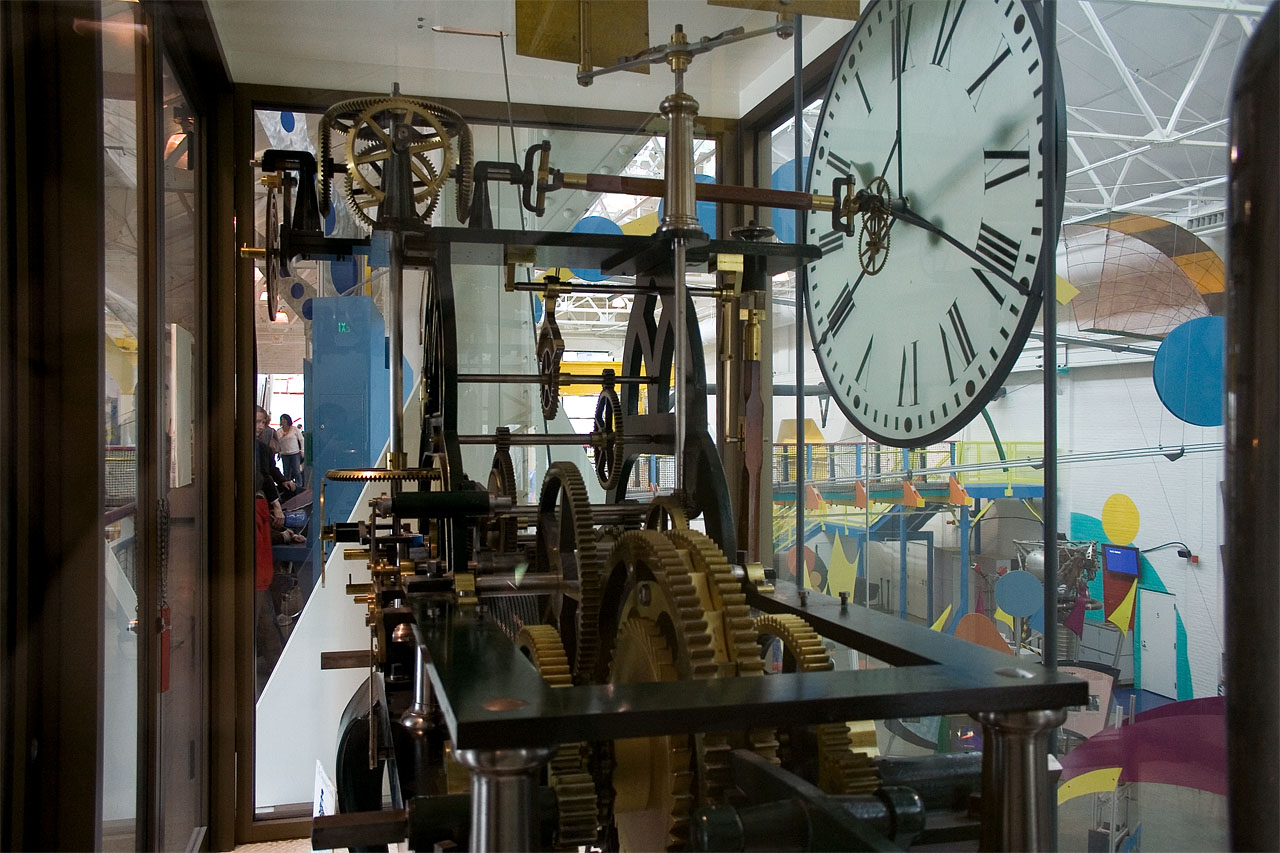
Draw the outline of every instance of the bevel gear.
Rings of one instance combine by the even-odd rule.
[[[378,227],[379,217],[370,213],[370,209],[377,209],[385,197],[385,192],[371,192],[367,189],[369,176],[360,169],[375,171],[380,180],[383,170],[376,164],[387,160],[385,144],[379,140],[374,140],[362,146],[356,156],[359,163],[355,174],[361,176],[360,180],[349,179],[344,183],[343,196],[350,210],[358,219],[371,227]],[[425,172],[429,181],[419,177],[418,169],[414,170],[413,182],[415,211],[420,219],[425,222],[430,220],[439,202],[439,187],[442,183],[435,165],[429,160],[419,160],[414,164]]]
[[[587,771],[584,756],[585,743],[560,745],[547,765],[547,781],[557,798],[557,826],[553,843],[557,850],[573,851],[582,846],[593,846],[597,837],[597,807],[595,781]],[[531,661],[548,685],[554,688],[570,687],[573,683],[570,665],[558,632],[551,625],[526,625],[517,636],[516,645]]]
[[[455,177],[457,182],[456,214],[459,221],[465,222],[469,215],[474,184],[474,152],[469,126],[457,112],[447,107],[421,98],[402,96],[397,93],[389,97],[369,97],[346,100],[332,106],[321,117],[318,127],[319,146],[318,163],[319,205],[322,214],[327,215],[331,208],[331,132],[336,129],[347,137],[349,143],[352,138],[369,141],[379,136],[370,129],[367,134],[357,131],[361,118],[388,110],[401,110],[407,117],[409,109],[422,118],[422,123],[435,128],[443,126],[447,136],[455,139],[457,148],[457,169],[447,167],[437,170],[435,180],[424,182],[441,184],[449,177]],[[348,172],[354,171],[352,164],[347,161]]]
[[[812,727],[817,753],[817,786],[827,793],[835,795],[848,795],[874,792],[880,785],[879,775],[871,756],[854,750],[851,742],[849,726],[842,722],[818,724]],[[800,617],[789,614],[767,614],[756,618],[755,629],[758,637],[776,637],[782,643],[783,655],[782,667],[784,671],[799,672],[831,671],[835,666],[816,631]]]

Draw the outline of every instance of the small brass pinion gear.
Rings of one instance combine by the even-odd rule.
[[[872,793],[880,787],[879,775],[871,756],[853,749],[849,726],[844,723],[827,723],[814,726],[813,731],[818,753],[818,786],[827,793],[837,795]],[[834,665],[820,637],[806,621],[792,614],[768,614],[755,619],[755,631],[760,638],[775,637],[781,642],[784,654],[783,668],[798,672],[830,671]]]
[[[555,850],[575,851],[581,846],[593,846],[597,837],[597,807],[595,781],[586,770],[584,755],[585,743],[562,744],[548,763],[548,784],[555,793],[557,801],[557,826],[554,840]],[[548,685],[555,688],[569,687],[573,684],[570,665],[558,632],[551,625],[526,625],[517,636],[516,645],[529,658]]]

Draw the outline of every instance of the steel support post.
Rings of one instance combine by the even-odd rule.
[[[471,818],[470,843],[472,851],[523,851],[537,849],[537,794],[538,772],[553,752],[549,747],[488,750],[460,750],[455,753],[457,760],[471,771]]]
[[[1058,849],[1053,827],[1054,792],[1048,778],[1048,742],[1050,734],[1066,720],[1065,709],[998,712],[981,712],[973,715],[983,726],[982,832],[980,850],[1048,851]],[[1017,678],[1017,668],[1010,668],[1010,674]]]

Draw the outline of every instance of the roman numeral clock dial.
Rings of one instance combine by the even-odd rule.
[[[824,251],[807,269],[808,319],[819,363],[841,409],[870,438],[896,446],[919,446],[951,436],[972,419],[998,390],[1023,347],[1037,317],[1056,246],[1057,227],[1044,234],[1043,210],[1047,204],[1060,224],[1065,157],[1060,153],[1051,197],[1044,196],[1044,145],[1065,151],[1065,121],[1055,121],[1047,133],[1042,122],[1046,99],[1052,99],[1055,115],[1062,104],[1060,79],[1046,91],[1041,63],[1039,3],[1028,0],[877,0],[867,5],[844,46],[821,115],[810,160],[812,192],[828,192],[835,178],[853,177],[857,192],[882,179],[889,185],[880,220],[888,223],[893,249],[877,266],[842,248],[847,237],[812,215],[807,238]]]

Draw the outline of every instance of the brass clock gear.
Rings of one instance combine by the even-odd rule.
[[[430,129],[407,144],[415,166],[415,197],[422,195],[419,201],[425,201],[428,194],[437,196],[444,182],[454,174],[454,147],[456,143],[457,183],[456,215],[461,222],[468,218],[474,182],[474,151],[469,127],[456,111],[422,98],[402,96],[397,93],[389,97],[356,98],[338,103],[325,112],[318,125],[319,147],[318,166],[319,204],[322,213],[327,214],[331,208],[331,134],[335,129],[346,136],[344,150],[348,181],[363,186],[372,198],[382,199],[381,170],[376,164],[385,160],[392,140],[381,122],[390,113],[400,115],[402,124]],[[431,163],[427,156],[432,151],[441,151],[442,166],[429,169],[423,164]],[[372,221],[358,205],[352,211],[366,222]],[[379,147],[372,149],[361,147],[358,143],[376,143]]]
[[[687,530],[689,527],[687,514],[682,503],[676,497],[663,495],[653,498],[649,504],[649,509],[645,518],[645,529],[660,531]]]
[[[870,755],[853,750],[848,724],[840,722],[819,724],[812,728],[817,748],[817,785],[828,794],[847,795],[874,792],[880,785],[879,775]],[[767,614],[756,618],[755,627],[758,637],[776,637],[783,646],[783,670],[798,672],[830,671],[835,666],[819,636],[807,622],[792,614]]]
[[[357,168],[348,174],[356,177],[344,183],[343,196],[349,208],[357,218],[371,227],[377,227],[379,218],[370,211],[377,208],[385,197],[384,193],[374,181],[380,181],[386,162],[389,158],[386,145],[378,139],[359,146],[354,156]],[[421,220],[429,221],[438,204],[440,187],[443,182],[435,165],[430,160],[423,159],[414,161],[413,184],[415,211]]]
[[[892,220],[887,212],[892,199],[892,192],[886,180],[882,177],[877,176],[868,184],[867,191],[876,197],[871,204],[860,205],[862,224],[858,244],[859,257],[863,270],[870,275],[875,275],[883,269],[889,255]]]
[[[553,843],[557,850],[575,851],[582,846],[593,846],[597,837],[597,806],[595,781],[586,770],[584,758],[585,743],[562,744],[547,764],[547,781],[557,798],[557,826]],[[551,625],[526,625],[516,637],[516,645],[531,661],[548,685],[555,688],[569,687],[573,684],[571,668],[558,632]]]

